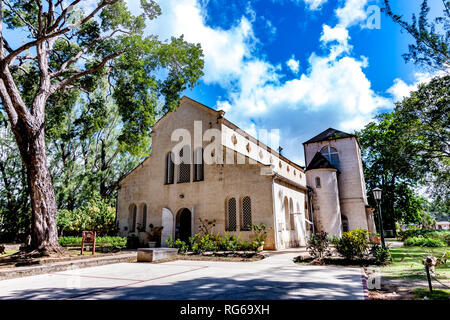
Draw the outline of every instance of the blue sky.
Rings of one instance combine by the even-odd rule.
[[[419,83],[429,80],[432,74],[418,68],[411,63],[405,63],[401,55],[405,53],[412,39],[381,12],[379,28],[367,28],[373,13],[367,9],[382,5],[382,0],[220,0],[157,0],[162,9],[162,15],[148,25],[147,32],[165,39],[184,34],[186,41],[201,44],[204,52],[205,74],[196,89],[187,90],[184,94],[213,108],[225,110],[227,118],[257,138],[259,130],[279,130],[279,140],[263,141],[275,149],[281,144],[285,156],[303,166],[303,142],[330,127],[349,132],[360,129],[378,113],[392,110],[394,102],[409,94]],[[419,11],[421,0],[392,0],[392,7],[394,12],[404,15],[409,21],[412,13]],[[430,0],[432,17],[442,12],[442,3],[438,0]],[[139,13],[139,0],[126,0],[133,13]],[[84,5],[94,5],[97,0],[85,0]],[[21,42],[18,33],[12,43]]]

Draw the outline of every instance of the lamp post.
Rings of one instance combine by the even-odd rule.
[[[382,189],[381,189],[377,187],[373,189],[373,195],[377,203],[378,209],[378,219],[380,228],[380,232],[381,236],[382,247],[385,248],[384,232],[383,227],[382,217],[381,210],[381,203]]]

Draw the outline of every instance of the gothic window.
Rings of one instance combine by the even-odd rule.
[[[129,210],[129,232],[135,232],[136,228],[137,211],[137,207],[135,204],[131,204]]]
[[[203,148],[200,147],[195,150],[194,155],[194,181],[203,181],[204,179],[204,171],[203,152]]]
[[[328,146],[323,147],[321,150],[321,154],[326,157],[329,161],[335,168],[339,169],[339,165],[340,165],[339,161],[339,157],[337,149],[328,145]]]
[[[252,214],[251,201],[250,197],[247,196],[243,198],[242,203],[242,226],[241,230],[246,231],[250,231],[252,227]]]
[[[178,176],[178,183],[190,182],[190,152],[190,147],[188,146],[184,146],[180,151],[179,156],[180,154],[180,160]]]
[[[285,230],[289,230],[290,217],[289,210],[289,202],[287,197],[285,197],[284,200],[283,207],[284,205],[285,217]]]
[[[321,186],[321,184],[320,177],[316,177],[315,180],[315,182],[316,188],[320,188]]]
[[[290,199],[290,226],[291,230],[295,230],[295,218],[294,214],[293,201],[291,197]]]
[[[171,152],[167,154],[166,161],[166,173],[165,178],[166,176],[165,183],[168,184],[173,184],[174,182],[174,168],[173,153]]]
[[[236,231],[236,199],[234,198],[230,198],[227,202],[227,230],[230,231]]]
[[[147,220],[147,206],[145,203],[142,208],[142,218],[141,216],[142,222],[141,220],[142,226],[141,226],[144,230],[144,231],[146,230]]]

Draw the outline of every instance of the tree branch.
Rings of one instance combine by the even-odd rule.
[[[120,51],[115,53],[114,53],[104,58],[102,62],[91,68],[82,72],[65,79],[56,85],[53,85],[50,89],[50,94],[51,94],[60,89],[63,88],[72,82],[80,78],[93,73],[99,70],[109,61],[117,57],[123,53],[124,53],[124,51]]]

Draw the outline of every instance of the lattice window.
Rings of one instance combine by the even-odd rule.
[[[190,146],[186,146],[181,149],[179,154],[180,156],[179,172],[178,179],[178,183],[189,182],[190,182],[190,159],[188,158],[190,154],[189,147]],[[186,157],[184,157],[184,154],[186,154]]]
[[[252,224],[252,216],[251,201],[250,197],[247,196],[243,198],[242,203],[242,230],[247,231],[251,230]]]
[[[204,169],[203,152],[203,148],[197,148],[195,152],[194,153],[194,181],[203,181],[204,179]]]
[[[235,198],[231,198],[228,200],[227,207],[228,221],[227,230],[230,231],[236,231],[236,226],[237,222],[236,217],[236,200]]]
[[[173,153],[171,152],[167,155],[166,160],[166,178],[165,183],[168,184],[173,184],[174,182],[174,168]]]

